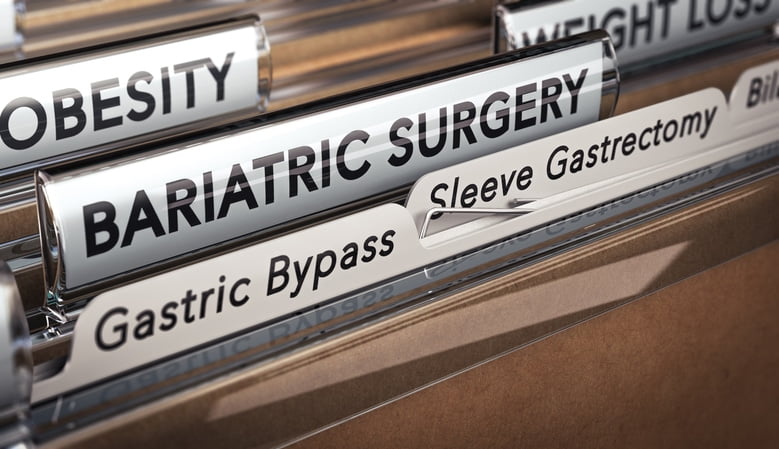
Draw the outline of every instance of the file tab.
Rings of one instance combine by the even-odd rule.
[[[430,208],[514,208],[516,199],[542,199],[603,181],[607,181],[660,164],[704,151],[724,141],[730,126],[727,103],[719,90],[711,88],[671,100],[519,146],[512,149],[446,168],[422,177],[414,186],[408,197],[406,205],[420,230]],[[476,218],[435,214],[430,217],[429,233]],[[522,206],[538,208],[539,201]]]
[[[112,149],[107,144],[126,144],[128,138],[150,138],[210,119],[253,116],[262,109],[267,98],[267,73],[259,73],[263,58],[269,58],[263,28],[255,18],[141,42],[49,60],[19,63],[0,73],[0,179],[29,172],[41,165],[79,158]]]
[[[360,284],[377,282],[417,261],[420,249],[413,224],[402,207],[396,204],[387,204],[369,210],[249,247],[101,294],[92,300],[78,318],[70,357],[61,374],[36,384],[36,400],[81,384],[92,382],[213,340],[218,339],[313,305],[322,300],[349,292],[355,279],[360,279]],[[102,360],[99,365],[92,364],[91,360]]]
[[[594,121],[612,114],[619,80],[608,39],[603,32],[593,32],[559,42],[494,57],[456,68],[335,100],[296,117],[234,129],[197,141],[159,149],[151,155],[66,173],[39,173],[37,190],[42,227],[45,270],[51,293],[59,300],[67,299],[76,287],[86,291],[99,284],[167,260],[239,238],[245,238],[272,227],[360,199],[409,186],[424,173]]]
[[[761,122],[763,127],[775,126],[779,112],[779,59],[748,69],[738,79],[731,93],[730,98],[731,115],[735,124],[742,125],[748,122]]]
[[[731,0],[694,0],[678,2],[674,0],[637,0],[629,2],[618,0],[606,0],[595,2],[584,0],[560,0],[551,2],[529,2],[523,1],[497,6],[496,50],[520,48],[595,29],[603,29],[609,33],[616,49],[620,64],[623,68],[696,46],[712,46],[713,42],[773,25],[779,16],[779,3],[766,0],[735,2]]]

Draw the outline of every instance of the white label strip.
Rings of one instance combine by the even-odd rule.
[[[747,0],[743,1],[725,0],[637,0],[630,2],[619,0],[562,0],[557,2],[537,4],[524,8],[521,1],[515,7],[499,6],[499,19],[508,39],[508,48],[519,48],[593,29],[604,29],[610,34],[617,52],[619,62],[622,67],[654,57],[697,45],[710,43],[729,36],[771,25],[779,18],[779,2],[770,0]]]
[[[396,204],[388,204],[182,268],[101,294],[89,303],[77,321],[70,359],[61,373],[34,385],[34,400],[39,401],[74,388],[210,341],[381,281],[463,253],[623,195],[700,168],[776,140],[774,131],[766,131],[726,145],[713,147],[687,158],[681,157],[648,170],[638,162],[622,170],[637,169],[631,176],[623,173],[612,182],[602,182],[598,189],[584,187],[558,196],[545,209],[489,226],[459,231],[457,227],[420,241],[410,211]],[[660,117],[664,114],[724,107],[724,97],[717,90],[710,89],[587,126],[589,136],[626,135],[649,118]],[[715,115],[705,141],[713,145],[729,131],[729,120],[718,119]],[[567,144],[583,136],[580,129],[556,135],[559,144]],[[501,153],[509,161],[511,153],[527,154],[536,144],[526,144]],[[415,189],[412,196],[421,194]]]
[[[92,57],[77,57],[38,67],[30,66],[0,76],[0,170],[49,158],[67,153],[212,117],[258,108],[258,29],[253,22],[237,28],[211,32],[157,45],[143,45]]]
[[[742,134],[747,133],[756,128],[765,129],[776,126],[779,121],[779,59],[747,70],[738,79],[731,93],[729,101],[733,122],[741,128],[748,126],[748,129],[738,129]]]
[[[401,205],[388,204],[377,208],[179,269],[173,272],[108,292],[95,298],[78,318],[71,359],[60,376],[36,384],[38,398],[47,397],[63,387],[96,380],[136,365],[143,360],[151,361],[262,322],[309,305],[312,297],[333,297],[357,280],[375,282],[388,276],[387,266],[405,266],[420,253],[415,227]],[[87,365],[92,365],[92,371],[83,371]]]
[[[729,126],[728,108],[722,93],[716,89],[708,89],[631,113],[621,115],[595,125],[579,128],[560,135],[548,137],[514,149],[487,156],[440,170],[422,177],[414,186],[406,205],[419,228],[429,210],[436,207],[466,208],[511,208],[514,199],[541,199],[659,164],[707,150],[724,141],[727,136],[724,132]],[[474,219],[479,216],[446,214],[432,219],[428,234]]]
[[[426,172],[597,120],[600,114],[603,70],[603,41],[597,41],[527,60],[520,60],[440,82],[239,133],[155,156],[96,170],[80,176],[64,176],[43,183],[48,208],[53,214],[58,233],[58,250],[65,268],[66,289],[89,283],[310,214],[411,183]]]
[[[0,0],[0,53],[15,50],[19,44],[18,39],[16,25],[16,12],[14,0]]]

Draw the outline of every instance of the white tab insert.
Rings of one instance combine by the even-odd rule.
[[[743,1],[723,0],[700,0],[678,1],[637,0],[630,2],[619,0],[561,0],[525,6],[520,2],[515,5],[498,7],[499,20],[504,36],[498,39],[506,39],[508,48],[519,48],[593,29],[604,29],[611,35],[621,66],[637,63],[656,56],[670,54],[681,49],[709,43],[740,33],[752,31],[772,25],[779,17],[779,2],[768,0]]]

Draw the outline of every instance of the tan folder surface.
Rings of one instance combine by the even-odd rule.
[[[779,241],[733,260],[600,317],[437,384],[300,442],[294,448],[408,447],[442,448],[461,447],[726,448],[779,448],[779,316]]]

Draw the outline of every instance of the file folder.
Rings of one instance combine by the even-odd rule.
[[[410,431],[403,444],[430,443],[446,447],[459,444],[443,434],[485,444],[514,445],[513,435],[526,431],[539,442],[568,437],[559,444],[568,444],[577,434],[580,413],[599,426],[624,421],[627,428],[597,427],[605,433],[592,438],[651,437],[642,431],[641,423],[654,424],[652,412],[639,405],[623,403],[613,390],[641,397],[654,398],[659,387],[668,389],[658,412],[681,421],[663,421],[676,431],[668,438],[683,438],[688,420],[675,412],[677,406],[719,410],[720,390],[707,388],[712,378],[726,379],[723,366],[738,370],[738,378],[726,384],[747,394],[750,379],[758,380],[767,397],[749,396],[751,407],[768,412],[776,390],[771,376],[759,369],[751,370],[746,360],[775,374],[776,355],[770,344],[776,284],[770,262],[776,255],[777,213],[763,213],[774,204],[779,186],[774,176],[613,235],[501,278],[497,278],[376,325],[365,327],[289,357],[238,372],[57,440],[55,447],[152,444],[159,443],[200,447],[222,444],[249,447],[275,447],[310,436],[311,447],[332,445],[359,446],[374,434],[378,445],[392,444],[404,428]],[[611,407],[624,407],[639,422],[630,424],[611,414]],[[500,393],[517,395],[518,404],[499,398]],[[770,413],[757,424],[765,433]],[[477,410],[479,419],[469,423],[469,410]],[[713,418],[724,420],[730,412],[720,411]],[[596,420],[605,414],[613,420],[602,424]],[[521,393],[536,400],[523,405]],[[652,368],[654,362],[668,364],[661,370]],[[263,422],[262,431],[246,431]],[[548,410],[545,396],[557,407]],[[633,390],[633,381],[646,388]],[[464,425],[466,437],[455,429]],[[745,425],[739,429],[746,432],[754,427]],[[697,394],[683,393],[688,386]],[[584,326],[592,335],[582,336]],[[554,433],[549,426],[564,429]]]
[[[707,0],[589,4],[578,1],[433,1],[224,2],[0,1],[0,8],[13,4],[15,21],[0,24],[0,58],[30,56],[34,38],[57,35],[55,23],[72,23],[78,31],[59,50],[122,35],[142,38],[156,21],[136,19],[158,10],[163,32],[237,16],[248,7],[261,15],[273,53],[274,82],[266,105],[271,114],[252,123],[294,129],[290,135],[305,137],[312,129],[303,118],[338,117],[329,128],[363,129],[361,123],[391,111],[379,106],[345,114],[381,81],[384,97],[403,75],[464,80],[459,64],[487,56],[490,43],[518,43],[524,36],[508,25],[525,23],[539,40],[603,26],[616,40],[625,75],[613,119],[600,106],[600,121],[477,157],[466,157],[401,178],[403,187],[377,195],[361,184],[356,201],[300,207],[303,217],[262,232],[195,236],[193,224],[223,209],[204,181],[205,201],[193,202],[184,179],[168,190],[160,222],[202,245],[190,253],[130,243],[157,233],[151,208],[131,203],[138,230],[130,232],[124,260],[157,260],[139,270],[61,261],[80,246],[71,229],[90,217],[80,206],[88,189],[108,192],[132,179],[153,179],[157,172],[202,168],[203,137],[226,143],[249,122],[219,126],[208,120],[185,137],[128,147],[130,157],[103,156],[90,167],[74,165],[40,172],[37,205],[21,184],[5,183],[0,197],[0,287],[0,435],[0,444],[48,447],[211,447],[558,446],[775,445],[777,357],[772,345],[779,185],[779,55],[776,8],[771,2]],[[472,145],[470,131],[493,133],[505,122],[526,123],[589,104],[572,94],[562,109],[550,77],[540,83],[548,98],[531,118],[518,92],[515,111],[477,119],[462,97],[451,116],[460,145]],[[308,195],[333,183],[332,173],[354,175],[358,160],[344,147],[339,161],[319,165],[304,148],[283,158],[285,197]],[[401,120],[393,160],[401,162],[408,139],[428,162],[437,151],[403,133],[426,120],[412,110],[410,127]],[[233,164],[229,208],[252,204]],[[466,89],[454,82],[435,98],[453,105]],[[94,223],[114,221],[105,207],[91,216]],[[107,175],[67,193],[61,186]],[[139,167],[132,175],[110,175],[125,164]],[[182,157],[175,165],[159,162],[179,151]],[[428,100],[420,89],[405,105]],[[41,245],[46,259],[46,282],[40,268]],[[444,126],[433,119],[421,133]],[[216,152],[213,161],[227,160],[228,152]],[[142,190],[122,188],[137,199]],[[106,233],[95,232],[94,249]],[[323,142],[314,149],[338,151]]]
[[[779,249],[774,242],[559,334],[476,367],[285,447],[299,448],[408,447],[566,447],[577,445],[607,448],[631,447],[772,447],[778,441],[775,423],[779,415],[776,405],[777,391],[775,377],[779,363],[773,343],[778,337],[772,319],[778,313],[775,294],[778,285],[772,267],[779,256]]]
[[[411,212],[396,205],[382,206],[160,276],[101,295],[86,307],[76,323],[72,353],[62,372],[35,384],[33,417],[42,438],[57,436],[63,424],[85,425],[115,406],[122,410],[146,394],[156,398],[173,388],[183,389],[202,376],[213,377],[238,364],[262,360],[267,368],[282,352],[293,351],[279,361],[295,360],[301,354],[317,351],[318,345],[307,346],[321,338],[325,346],[345,331],[377,319],[414,321],[406,311],[446,304],[449,293],[525,266],[533,268],[550,257],[567,254],[583,245],[629,230],[634,226],[663,219],[669,213],[713,198],[727,199],[732,191],[776,176],[775,136],[756,121],[738,122],[739,109],[733,101],[727,121],[716,125],[720,137],[712,137],[718,143],[698,155],[689,143],[687,156],[670,147],[670,160],[618,176],[607,182],[588,181],[592,184],[549,196],[548,205],[514,219],[485,225],[476,220],[424,237],[421,249],[414,249],[417,237],[398,218]],[[590,130],[624,130],[622,123],[643,127],[643,119],[666,107],[685,114],[685,102],[701,107],[712,101],[719,105],[710,109],[726,108],[716,91],[710,90],[680,98],[678,103],[662,104],[518,147],[518,151],[559,139],[587,136]],[[342,259],[326,248],[343,246],[338,228],[350,230],[349,238],[360,240],[373,232],[365,241],[362,265],[347,263],[350,244],[344,245]],[[343,284],[352,268],[365,288],[343,296],[353,288]],[[467,168],[505,155],[497,154],[444,169],[440,173]],[[663,247],[662,253],[673,259],[684,250],[685,243]],[[648,276],[647,260],[661,253],[654,253],[631,261]],[[88,359],[112,360],[109,364],[86,371]],[[657,127],[654,141],[672,141],[662,126]],[[222,334],[224,338],[216,346],[200,346]],[[231,334],[264,319],[268,324]],[[579,319],[604,310],[588,307]],[[622,276],[610,279],[630,289],[634,282],[623,283]],[[175,300],[163,305],[154,300],[156,295]],[[148,364],[165,357],[166,352],[179,353],[158,364]],[[410,194],[425,190],[424,177]],[[426,266],[411,274],[402,273],[417,264]],[[264,294],[261,304],[255,296],[258,283]],[[179,304],[177,289],[189,288]],[[616,268],[610,267],[600,270],[608,277]],[[617,299],[601,305],[614,307],[620,303]],[[208,276],[222,273],[217,284]],[[115,376],[134,367],[134,374]],[[670,124],[674,115],[661,114]],[[163,307],[159,313],[151,309],[157,304]],[[741,98],[737,88],[731,100]],[[470,236],[451,234],[467,230]],[[202,347],[186,353],[188,346]],[[745,130],[754,130],[746,139]],[[391,280],[382,284],[382,276]]]

